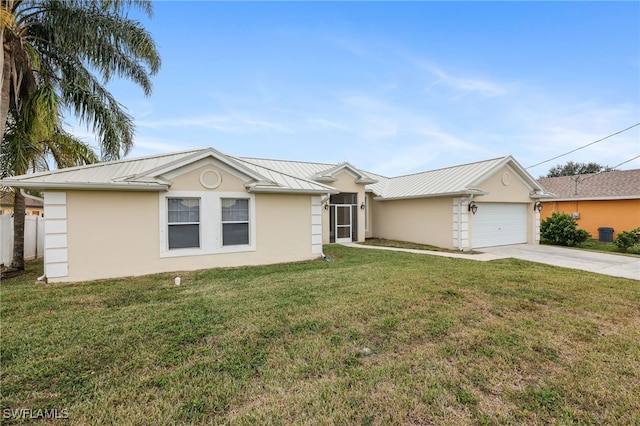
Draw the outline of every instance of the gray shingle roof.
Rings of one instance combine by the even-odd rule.
[[[604,172],[595,174],[587,174],[576,176],[566,176],[550,178],[544,178],[538,179],[538,182],[548,191],[556,195],[550,200],[577,199],[627,199],[640,198],[640,169],[634,169],[632,170]],[[579,181],[576,188],[576,179]]]

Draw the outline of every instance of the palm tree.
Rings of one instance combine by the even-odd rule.
[[[59,108],[57,96],[50,86],[44,85],[32,93],[19,113],[15,108],[11,109],[0,153],[1,178],[37,171],[49,170],[49,160],[53,160],[56,167],[60,168],[97,162],[98,158],[91,147],[67,132],[61,126],[58,114]],[[24,270],[24,247],[25,201],[21,191],[15,188],[12,190],[14,202],[14,234],[21,238],[14,238],[14,256],[10,270],[19,271]]]
[[[128,17],[129,9],[136,8],[151,17],[152,5],[150,0],[0,0],[0,38],[3,48],[0,58],[2,73],[0,77],[0,122],[3,138],[0,154],[4,161],[16,162],[5,168],[15,174],[22,174],[49,156],[61,167],[81,163],[91,158],[89,147],[73,138],[62,129],[60,115],[63,110],[67,110],[93,130],[99,142],[102,160],[116,159],[128,153],[133,144],[134,127],[132,119],[106,88],[106,83],[114,76],[131,80],[142,88],[145,95],[151,94],[151,76],[159,70],[160,59],[152,38],[138,22]],[[23,252],[18,253],[14,250],[13,268],[24,269]],[[24,198],[17,194],[15,214],[24,211]],[[23,230],[16,229],[14,240],[23,238]],[[79,151],[71,155],[73,148]]]

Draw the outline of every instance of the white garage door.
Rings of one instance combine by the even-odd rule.
[[[527,204],[501,203],[477,203],[478,209],[476,214],[472,216],[472,247],[476,248],[505,245],[523,243],[527,243]]]

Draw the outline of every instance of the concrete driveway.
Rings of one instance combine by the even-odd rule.
[[[596,252],[552,246],[535,244],[519,244],[478,249],[479,251],[502,257],[509,257],[569,268],[583,270],[613,276],[640,280],[640,258],[636,257]]]

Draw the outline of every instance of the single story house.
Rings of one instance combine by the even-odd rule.
[[[44,199],[24,193],[25,203],[25,212],[27,215],[42,216],[44,211]],[[0,194],[0,215],[13,215],[14,207],[14,202],[12,193],[9,191],[2,191]]]
[[[599,235],[598,228],[613,228],[615,233],[623,231],[628,231],[640,227],[640,169],[604,172],[593,174],[547,178],[538,179],[539,184],[555,195],[543,201],[542,219],[546,219],[554,212],[562,212],[570,214],[577,220],[579,228],[586,230],[596,239]]]
[[[51,282],[77,281],[226,266],[253,265],[306,260],[322,257],[323,244],[358,241],[371,237],[403,240],[465,251],[487,246],[521,243],[537,243],[539,238],[539,200],[551,195],[510,156],[410,175],[390,178],[363,171],[348,163],[328,164],[233,157],[209,148],[117,161],[7,178],[1,181],[3,185],[44,190],[45,210],[45,274]]]

